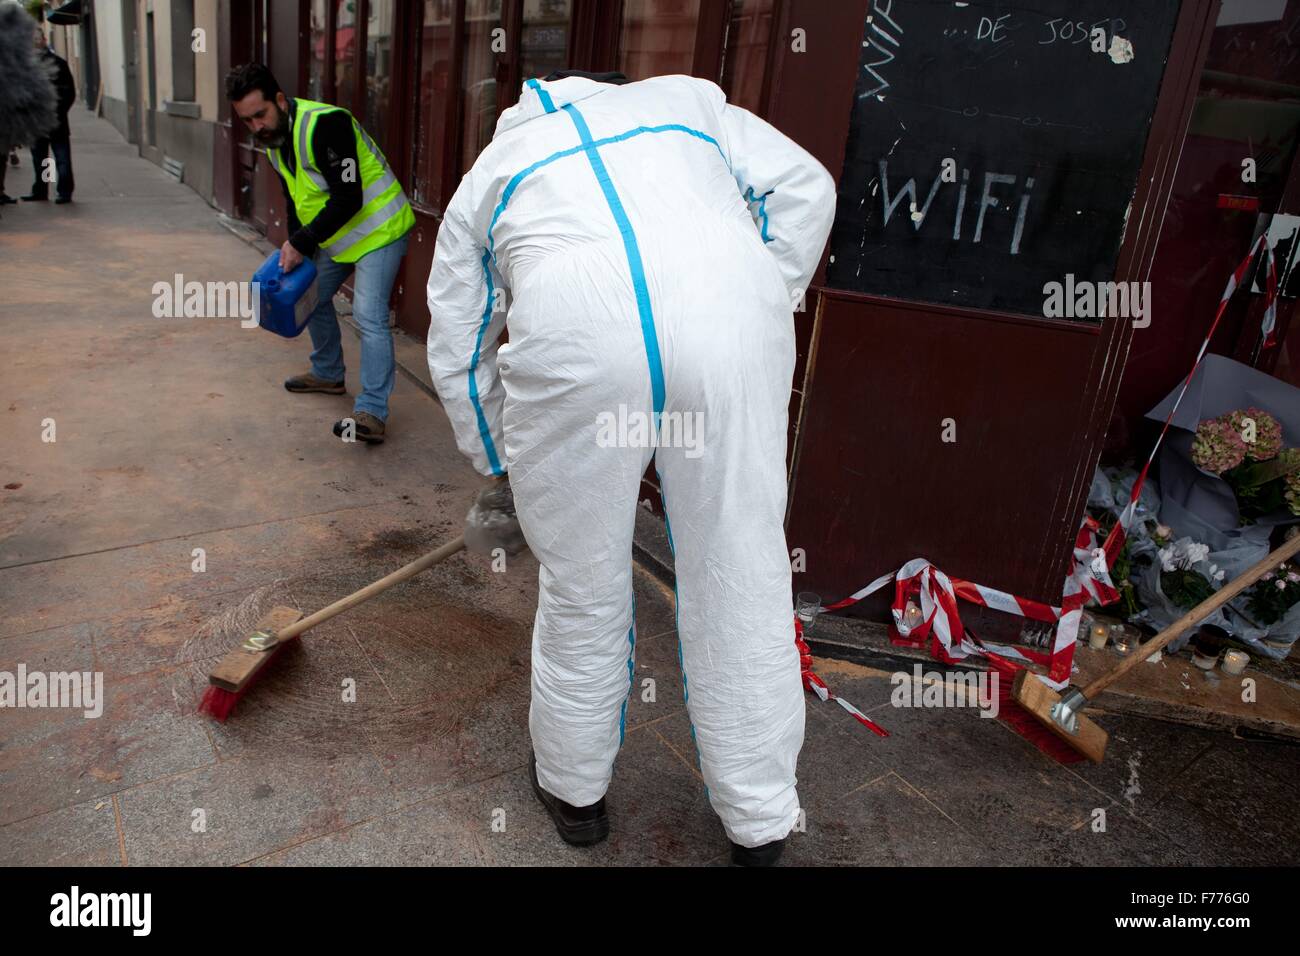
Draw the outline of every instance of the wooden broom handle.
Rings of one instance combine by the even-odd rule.
[[[290,640],[317,625],[355,606],[443,561],[465,548],[463,537],[458,537],[450,542],[357,591],[298,621],[276,632],[277,641]]]
[[[1090,700],[1114,683],[1153,653],[1162,649],[1169,643],[1256,582],[1265,574],[1300,551],[1300,533],[1271,553],[1192,609],[1150,641],[1140,645],[1114,669],[1097,678],[1082,690],[1082,694]]]

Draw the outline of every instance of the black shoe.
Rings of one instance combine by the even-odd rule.
[[[32,193],[21,196],[22,201],[34,202],[47,201],[49,196]]]
[[[72,202],[72,198],[69,196],[58,196],[55,200],[55,204],[66,204]]]
[[[0,193],[0,205],[17,204],[18,200],[11,197],[6,194]]]
[[[532,787],[539,800],[548,811],[561,837],[566,843],[576,846],[590,846],[605,840],[609,834],[609,824],[603,797],[593,805],[586,807],[575,807],[550,794],[541,787],[537,776],[535,754],[530,753],[529,771]]]
[[[753,867],[763,867],[774,866],[781,856],[786,842],[783,838],[757,847],[747,848],[733,842],[731,844],[732,851],[731,856],[732,864],[736,866]]]

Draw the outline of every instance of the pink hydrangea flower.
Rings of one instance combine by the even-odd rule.
[[[1246,455],[1253,460],[1264,461],[1276,457],[1282,449],[1282,436],[1281,427],[1277,420],[1267,412],[1254,407],[1229,413],[1225,416],[1220,416],[1238,436],[1242,436],[1246,449]],[[1245,437],[1248,433],[1247,422],[1253,422],[1253,441],[1247,441]]]
[[[1214,474],[1220,474],[1241,464],[1249,449],[1238,431],[1221,417],[1204,421],[1198,426],[1191,450],[1193,462],[1199,467]]]

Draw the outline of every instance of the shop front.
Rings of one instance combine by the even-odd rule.
[[[393,301],[399,327],[421,339],[429,321],[423,290],[443,209],[525,79],[562,67],[621,71],[633,78],[684,72],[719,82],[731,100],[767,118],[811,151],[839,180],[838,214],[827,257],[796,318],[800,358],[791,395],[789,540],[798,557],[798,587],[834,600],[919,555],[951,574],[1038,601],[1059,602],[1097,463],[1110,437],[1130,451],[1152,436],[1120,434],[1186,374],[1233,256],[1244,254],[1259,220],[1297,206],[1295,4],[1212,0],[924,3],[905,0],[423,0],[304,0],[275,4],[223,1],[223,65],[263,58],[291,90],[350,108],[384,149],[416,208],[417,225]],[[226,120],[217,138],[216,202],[279,240],[286,234],[281,194],[265,155]],[[1287,368],[1291,298],[1280,299],[1275,349],[1262,353],[1250,338],[1261,304],[1244,296],[1218,350],[1268,371]],[[1136,297],[1124,315],[1048,305],[1051,284],[1141,284],[1152,282],[1146,315]],[[1251,157],[1262,172],[1255,182],[1218,183],[1215,176]],[[997,634],[1009,625],[991,616],[970,621]],[[860,609],[878,615],[887,596]]]

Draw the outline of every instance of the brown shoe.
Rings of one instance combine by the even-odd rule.
[[[371,444],[377,444],[384,442],[385,428],[385,423],[369,413],[363,412],[355,412],[350,420],[354,423],[353,434],[355,440]],[[334,436],[343,437],[348,419],[344,419],[335,423],[333,430]]]
[[[316,392],[330,394],[345,394],[345,386],[343,381],[331,382],[316,377],[309,373],[287,378],[283,383],[286,390],[296,393],[305,393]]]

